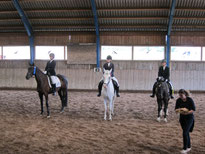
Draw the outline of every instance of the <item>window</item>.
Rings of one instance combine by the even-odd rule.
[[[202,60],[205,61],[205,47],[203,47],[202,50]]]
[[[54,53],[55,55],[55,59],[58,60],[63,60],[67,58],[65,54],[67,52],[65,51],[66,47],[64,46],[36,46],[35,50],[36,52],[36,59],[46,60],[49,59],[49,55],[50,53]]]
[[[3,59],[2,51],[2,47],[0,45],[0,60]]]
[[[189,61],[200,61],[201,59],[201,47],[190,47],[186,46],[182,47],[176,46],[172,46],[171,49],[171,60],[175,60],[178,61],[176,60]]]
[[[30,59],[30,47],[28,46],[3,46],[2,56],[1,54],[2,59]]]
[[[106,59],[108,55],[111,55],[113,60],[132,60],[132,47],[130,46],[102,46],[101,49],[101,59],[104,60]]]
[[[164,47],[162,46],[135,46],[134,49],[134,60],[160,60],[164,59]]]

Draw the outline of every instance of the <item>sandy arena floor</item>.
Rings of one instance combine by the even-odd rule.
[[[136,154],[156,154],[179,153],[182,147],[182,131],[178,122],[178,115],[174,113],[175,99],[169,103],[169,112],[168,123],[163,122],[159,123],[156,121],[157,115],[157,106],[156,99],[150,98],[148,93],[121,93],[121,97],[116,99],[115,106],[115,115],[112,121],[103,121],[104,107],[103,98],[96,97],[96,92],[69,92],[69,111],[68,107],[62,115],[59,112],[61,106],[59,97],[49,96],[49,101],[51,112],[51,118],[47,120],[46,115],[40,117],[40,102],[36,91],[8,91],[2,90],[0,93],[0,154],[38,154],[42,153],[53,154],[65,154],[69,153],[76,154],[123,154],[131,153]],[[192,149],[191,154],[205,154],[205,94],[191,94],[196,104],[195,120],[196,118],[195,129],[191,135]]]

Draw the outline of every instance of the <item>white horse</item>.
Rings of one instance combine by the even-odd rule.
[[[102,90],[104,99],[105,110],[104,115],[104,120],[107,120],[107,102],[109,102],[109,120],[112,120],[112,115],[114,115],[114,104],[115,96],[114,87],[111,76],[112,68],[109,72],[109,70],[104,70],[103,79],[104,82]]]

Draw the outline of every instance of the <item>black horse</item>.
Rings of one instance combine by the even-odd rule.
[[[162,114],[162,106],[164,103],[164,121],[167,122],[167,119],[166,119],[168,112],[168,104],[170,97],[169,92],[169,88],[167,83],[163,77],[158,77],[157,80],[156,92],[158,107],[158,117],[157,119],[160,123],[160,114]]]
[[[37,84],[37,92],[38,92],[41,103],[41,115],[42,115],[44,111],[43,108],[43,95],[45,96],[46,102],[47,112],[47,116],[49,119],[50,115],[50,114],[48,102],[48,95],[52,93],[52,89],[50,88],[47,75],[42,72],[38,67],[34,66],[30,66],[27,73],[26,78],[28,81],[32,76],[36,76],[35,77]],[[62,75],[58,74],[57,76],[60,80],[61,84],[61,87],[57,88],[56,87],[56,92],[57,90],[60,97],[62,105],[61,110],[61,112],[63,112],[65,107],[67,106],[68,98],[67,90],[68,86],[68,81],[66,77]]]

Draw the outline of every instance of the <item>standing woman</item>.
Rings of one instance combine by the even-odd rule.
[[[191,145],[189,132],[192,132],[194,124],[194,116],[193,112],[195,111],[195,105],[193,100],[190,96],[189,98],[189,93],[185,90],[184,89],[180,89],[178,93],[179,94],[179,98],[176,101],[175,111],[180,113],[180,117],[179,121],[181,125],[183,132],[183,151],[182,149],[181,153],[186,153],[190,151],[191,149]]]

